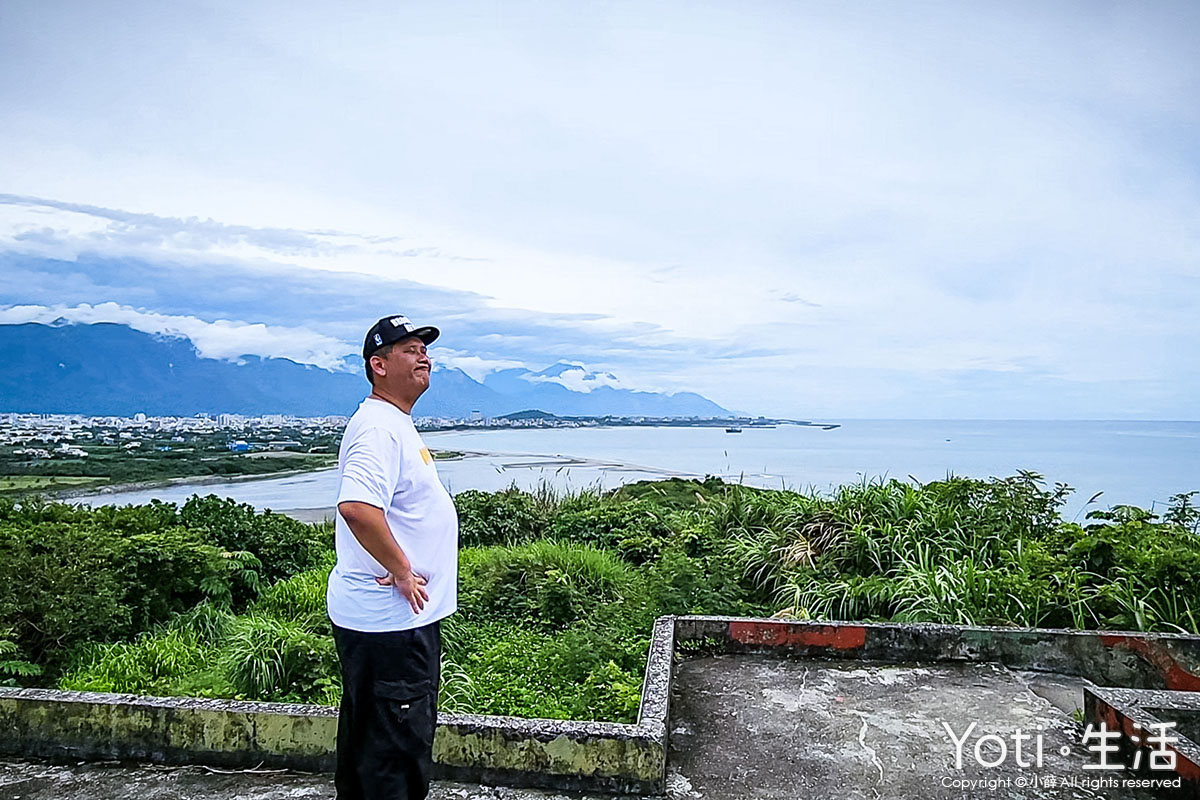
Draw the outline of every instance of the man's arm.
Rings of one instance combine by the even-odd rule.
[[[380,583],[394,585],[409,603],[415,614],[419,614],[429,597],[425,589],[426,579],[412,571],[409,560],[392,535],[383,510],[368,503],[346,500],[338,505],[338,510],[355,537],[367,552],[389,572],[389,579]]]

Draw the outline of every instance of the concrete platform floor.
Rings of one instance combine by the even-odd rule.
[[[335,796],[332,776],[273,770],[253,771],[216,770],[199,767],[170,767],[138,764],[104,763],[86,763],[65,765],[28,761],[0,760],[0,797],[4,800],[332,800]],[[428,800],[614,800],[613,795],[568,794],[557,792],[439,782],[432,789]]]
[[[1071,712],[1082,703],[1082,689],[1067,678],[1034,673],[1017,674],[995,664],[876,665],[860,662],[783,661],[747,656],[712,656],[685,661],[677,667],[673,684],[669,784],[673,798],[825,800],[942,800],[952,798],[1148,798],[1156,795],[1129,786],[1090,788],[1085,783],[1099,777],[1125,779],[1125,774],[1083,769],[1098,761],[1081,743],[1081,731]],[[1017,730],[1043,737],[1043,767],[1020,768],[1015,764],[1011,735]],[[1005,763],[987,770],[975,761],[974,743],[987,733],[1003,736],[1009,753]],[[963,770],[955,769],[956,747],[942,725],[947,722],[960,741],[971,723],[977,723],[963,746]],[[989,763],[999,755],[999,745],[986,740],[981,751]],[[1032,762],[1034,739],[1022,743],[1024,762]]]

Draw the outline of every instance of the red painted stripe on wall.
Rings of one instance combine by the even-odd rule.
[[[807,625],[791,623],[753,622],[730,622],[728,632],[732,640],[748,645],[825,647],[841,651],[863,648],[866,640],[866,628],[855,625]]]
[[[1200,677],[1190,672],[1178,663],[1168,650],[1161,646],[1142,638],[1133,636],[1113,634],[1101,634],[1099,637],[1102,644],[1108,647],[1128,649],[1138,654],[1158,671],[1164,680],[1165,688],[1177,691],[1200,691]]]

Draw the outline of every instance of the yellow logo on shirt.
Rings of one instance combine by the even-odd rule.
[[[427,448],[421,448],[420,453],[422,459],[424,463],[428,465],[433,463],[433,457]]]

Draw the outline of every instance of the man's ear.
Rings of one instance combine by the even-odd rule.
[[[374,374],[378,377],[386,377],[386,361],[381,357],[376,355],[372,355],[369,360],[370,365]]]

